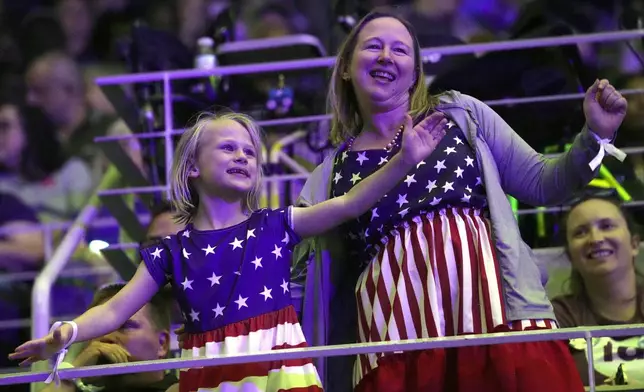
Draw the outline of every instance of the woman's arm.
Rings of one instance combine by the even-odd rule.
[[[410,117],[403,133],[403,142],[401,151],[379,170],[357,184],[345,195],[331,199],[309,207],[301,208],[293,207],[293,229],[299,236],[304,238],[324,233],[350,219],[358,217],[365,212],[398,183],[402,180],[403,176],[407,173],[420,161],[429,155],[435,148],[445,134],[444,128],[446,121],[441,113],[435,113],[425,119],[412,129]]]
[[[611,99],[618,95],[610,85],[599,92],[597,83],[589,88],[584,103],[587,124],[575,139],[570,150],[555,158],[546,158],[531,147],[495,112],[488,106],[472,97],[462,96],[473,111],[476,118],[479,122],[480,131],[490,149],[499,172],[502,186],[505,191],[523,202],[533,205],[552,205],[563,201],[576,191],[587,185],[596,175],[597,169],[592,170],[589,164],[598,154],[600,146],[596,137],[589,131],[589,125],[602,138],[612,138],[623,118],[621,115],[623,98],[617,101]],[[596,98],[597,94],[608,96],[609,100]]]

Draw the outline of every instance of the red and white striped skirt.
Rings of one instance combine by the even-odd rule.
[[[222,392],[242,391],[299,392],[319,392],[323,390],[317,371],[310,359],[295,359],[201,368],[184,369],[180,371],[179,383],[181,392],[213,391]],[[227,354],[239,354],[288,348],[307,347],[306,342],[293,307],[289,306],[283,309],[231,324],[215,330],[197,334],[189,334],[184,338],[181,358],[208,357]]]
[[[506,320],[499,267],[494,248],[489,221],[481,215],[479,210],[453,208],[414,217],[384,237],[376,255],[359,279],[356,288],[358,315],[358,334],[360,342],[373,342],[449,336],[556,327],[554,320]],[[398,354],[367,354],[358,356],[354,370],[354,383],[359,391],[389,391],[418,390],[429,391],[486,390],[483,375],[479,377],[481,384],[469,385],[464,389],[451,384],[444,378],[459,377],[454,356],[448,353],[469,352],[468,368],[478,361],[472,356],[476,348],[466,347],[462,349],[436,350]],[[538,346],[555,344],[557,353],[561,342],[537,342],[530,348],[522,346],[521,350],[532,349],[537,359],[544,353]],[[490,366],[485,359],[496,346],[487,346],[479,355],[478,362],[488,371]],[[421,375],[431,383],[407,384]],[[570,357],[570,364],[578,380],[574,363]]]

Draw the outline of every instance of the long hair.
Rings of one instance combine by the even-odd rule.
[[[170,186],[171,202],[176,212],[176,219],[178,223],[187,224],[192,220],[197,211],[199,204],[198,192],[189,177],[189,173],[198,158],[201,137],[205,128],[211,123],[226,120],[232,120],[243,126],[248,132],[256,152],[257,167],[257,174],[255,183],[242,202],[242,209],[248,213],[256,210],[259,206],[259,195],[263,178],[262,169],[263,162],[261,137],[262,133],[259,125],[249,116],[239,113],[229,112],[218,114],[203,112],[198,117],[194,125],[186,130],[181,137],[177,146],[173,163]]]
[[[588,201],[595,200],[601,200],[610,203],[616,207],[624,219],[631,236],[640,236],[640,228],[630,212],[622,206],[621,201],[612,196],[586,195],[575,202],[564,216],[562,221],[560,234],[562,237],[563,246],[566,256],[571,260],[568,238],[567,236],[568,222],[570,215],[574,209]],[[583,297],[586,291],[586,288],[582,277],[579,271],[572,267],[570,276],[565,283],[567,286],[564,291],[567,291],[574,296],[579,297]],[[644,276],[635,268],[636,277],[639,285],[644,283]]]
[[[416,81],[410,90],[409,114],[415,120],[437,105],[438,99],[430,94],[426,88],[419,41],[411,24],[395,13],[385,10],[377,10],[371,12],[361,19],[348,35],[339,49],[335,65],[333,69],[329,87],[327,100],[328,110],[332,115],[330,137],[332,144],[338,145],[359,132],[364,122],[360,113],[355,92],[351,81],[342,79],[343,74],[349,67],[351,58],[356,46],[359,33],[370,22],[376,19],[388,17],[398,20],[405,26],[412,38],[413,44]]]

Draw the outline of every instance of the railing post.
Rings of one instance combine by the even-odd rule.
[[[50,320],[51,306],[50,301],[51,289],[59,274],[73,254],[85,232],[85,228],[94,217],[98,210],[93,204],[88,204],[81,212],[70,229],[67,232],[60,245],[56,250],[50,260],[47,261],[43,269],[34,282],[32,293],[32,327],[31,331],[32,339],[44,337],[48,333]],[[45,361],[32,365],[32,371],[42,370],[48,365]],[[32,384],[31,388],[32,392],[37,390],[36,384]]]
[[[170,199],[171,186],[170,188],[171,180],[172,165],[173,159],[174,149],[172,136],[173,130],[173,124],[172,87],[169,73],[164,73],[163,77],[164,111],[164,120],[165,126],[164,130],[165,146],[165,175],[166,173],[165,183],[168,184],[166,194],[168,199]]]
[[[585,337],[587,349],[588,375],[590,392],[595,392],[596,388],[596,384],[594,368],[594,361],[593,350],[592,335],[590,331],[585,332]]]

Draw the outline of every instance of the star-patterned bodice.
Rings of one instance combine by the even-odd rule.
[[[219,230],[197,231],[190,224],[182,231],[141,249],[141,256],[152,276],[160,287],[170,282],[185,319],[186,332],[195,333],[213,330],[229,324],[281,309],[291,304],[289,285],[291,252],[299,239],[290,227],[290,208],[272,211],[265,209],[254,212],[247,220],[235,226]]]
[[[447,126],[446,134],[432,154],[420,163],[397,185],[374,205],[369,211],[358,218],[345,224],[343,228],[353,242],[351,248],[363,263],[370,255],[362,250],[370,248],[378,242],[384,234],[397,225],[420,214],[452,207],[475,208],[482,209],[486,207],[485,193],[475,153],[467,141],[463,133],[451,120]],[[383,149],[360,151],[344,151],[338,154],[334,164],[332,183],[332,196],[343,195],[359,182],[383,166],[400,148],[396,148],[389,153]]]

